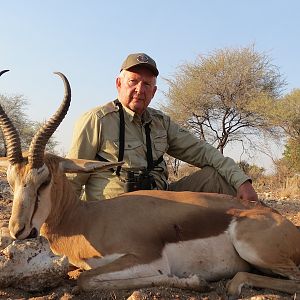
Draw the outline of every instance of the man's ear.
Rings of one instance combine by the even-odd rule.
[[[121,79],[122,78],[118,77],[116,79],[116,86],[117,90],[119,90],[121,86]]]
[[[122,165],[124,162],[118,162],[114,163],[108,162],[104,162],[91,160],[79,159],[70,159],[64,158],[59,163],[60,167],[64,173],[91,173],[97,170],[105,170],[118,166]]]

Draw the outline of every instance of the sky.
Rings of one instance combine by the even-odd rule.
[[[0,93],[7,96],[22,95],[28,100],[27,114],[30,119],[36,121],[46,121],[55,111],[63,98],[63,87],[61,79],[52,73],[58,71],[63,72],[69,80],[72,88],[72,102],[69,112],[55,134],[55,138],[59,142],[58,151],[66,153],[70,145],[73,127],[77,118],[86,111],[116,98],[115,79],[119,72],[121,64],[129,53],[144,52],[154,58],[160,72],[158,80],[158,91],[151,105],[156,108],[164,99],[163,93],[168,88],[164,79],[173,77],[181,64],[194,61],[200,53],[205,55],[221,48],[237,48],[255,45],[255,50],[266,53],[278,68],[287,82],[284,94],[299,86],[300,54],[300,0],[184,0],[154,0],[150,1],[122,0],[107,1],[95,0],[12,0],[8,1],[0,0],[0,69],[12,70],[1,77],[0,86]],[[231,156],[235,159],[240,159],[242,154],[238,149],[229,148],[225,155]],[[255,162],[265,167],[270,163],[265,156],[255,157]],[[281,150],[274,150],[280,156]]]

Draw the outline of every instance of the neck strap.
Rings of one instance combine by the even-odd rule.
[[[115,104],[119,107],[119,117],[120,121],[119,132],[119,147],[118,162],[122,161],[124,157],[125,141],[125,127],[124,112],[122,104],[117,100],[115,100]],[[118,166],[116,171],[116,175],[118,176],[120,175],[121,167],[122,166]]]
[[[119,132],[119,148],[118,161],[122,161],[124,157],[125,141],[125,127],[124,110],[122,104],[118,100],[114,100],[115,104],[119,107],[119,117],[120,121]],[[147,159],[147,170],[149,171],[153,170],[154,166],[153,156],[152,151],[152,144],[150,134],[151,129],[150,128],[150,123],[152,122],[147,122],[149,123],[146,123],[144,127],[145,127],[146,142],[147,151],[146,155]],[[116,175],[120,175],[121,166],[118,166],[116,171]]]

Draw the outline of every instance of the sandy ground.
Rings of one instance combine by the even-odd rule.
[[[64,300],[71,299],[126,299],[135,291],[131,290],[111,291],[83,292],[79,290],[76,285],[76,279],[79,273],[79,270],[71,270],[65,277],[61,286],[51,289],[33,293],[26,292],[20,289],[10,288],[0,289],[0,299],[33,299],[37,300],[56,299],[60,299]],[[139,299],[155,299],[159,300],[166,299],[186,299],[193,300],[200,299],[204,300],[211,299],[226,299],[225,288],[227,280],[211,283],[211,291],[203,293],[193,292],[171,288],[157,287],[141,289],[142,297]],[[288,199],[280,200],[262,199],[266,204],[278,210],[295,224],[300,226],[300,199]],[[5,179],[5,174],[0,173],[0,226],[7,223],[9,218],[12,203],[10,190]],[[259,290],[248,287],[243,289],[240,299],[293,299],[300,299],[300,295],[290,295],[269,290]]]

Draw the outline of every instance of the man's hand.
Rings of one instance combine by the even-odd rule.
[[[258,202],[258,196],[253,187],[250,181],[247,181],[240,185],[240,186],[237,191],[237,198],[248,202]]]

